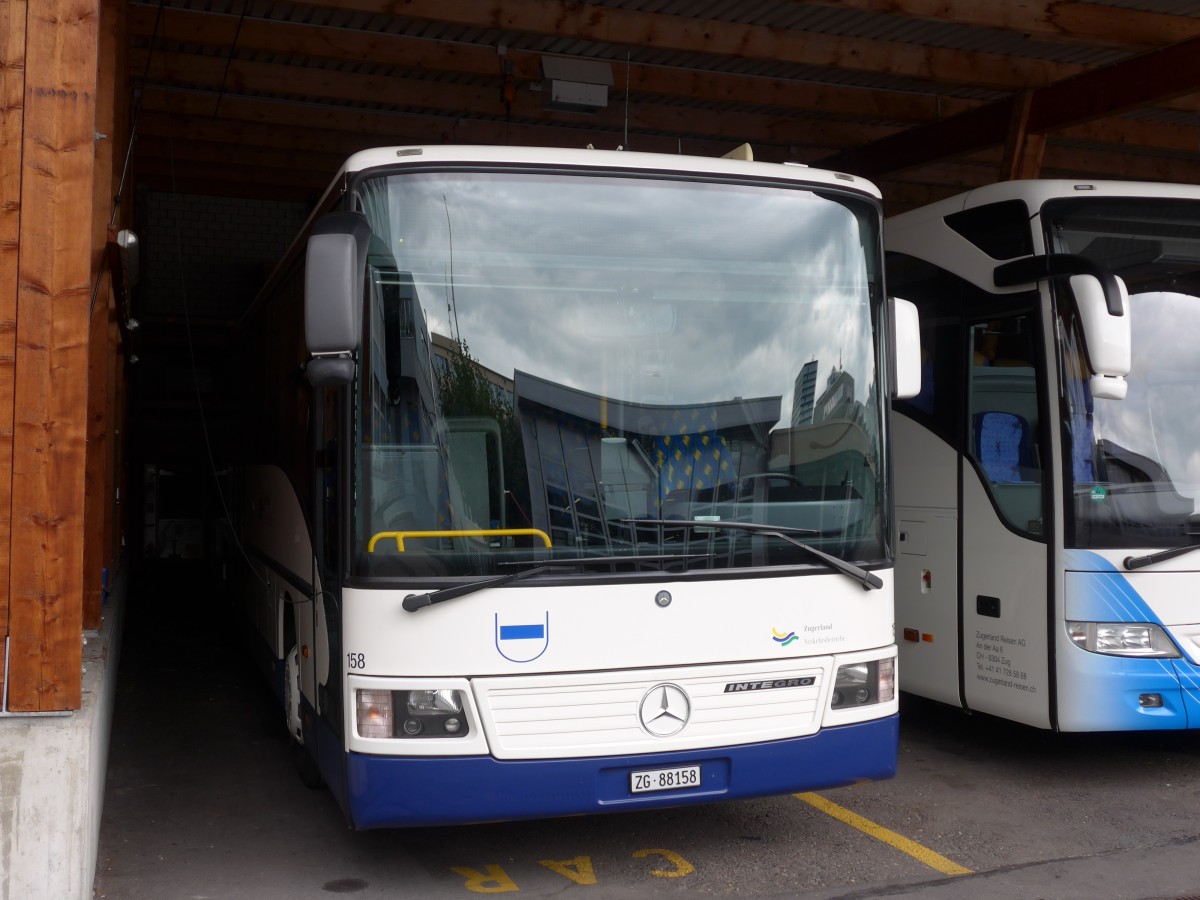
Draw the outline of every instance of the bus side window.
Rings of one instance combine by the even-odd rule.
[[[970,326],[969,333],[973,356],[969,372],[969,432],[967,446],[1002,517],[1017,530],[1036,535],[1042,532],[1043,474],[1036,439],[1039,432],[1039,406],[1036,370],[1030,361],[1037,358],[1032,316],[1018,315]]]
[[[974,290],[958,277],[925,261],[903,254],[892,252],[887,255],[889,291],[918,305],[921,326],[922,384],[920,392],[914,398],[894,400],[894,409],[915,419],[952,445],[958,447],[962,402],[962,380],[958,365],[962,323],[961,312],[965,290]]]

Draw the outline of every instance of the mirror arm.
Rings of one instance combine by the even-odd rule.
[[[996,266],[993,276],[995,287],[1013,287],[1036,282],[1041,280],[1081,275],[1094,276],[1101,284],[1109,314],[1116,317],[1124,316],[1119,286],[1113,273],[1102,265],[1082,256],[1071,254],[1052,254],[1048,255],[1024,257]]]
[[[305,375],[311,386],[319,388],[326,387],[338,387],[352,383],[356,366],[353,356],[316,356],[304,365]]]

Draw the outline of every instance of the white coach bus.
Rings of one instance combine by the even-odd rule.
[[[888,302],[884,291],[879,193],[862,179],[795,166],[620,152],[436,146],[375,149],[352,156],[246,319],[246,361],[254,370],[234,527],[252,565],[244,602],[271,667],[306,778],[328,784],[354,828],[470,822],[636,809],[812,789],[892,776],[897,760],[889,400],[919,379],[918,330],[912,304]]]
[[[901,690],[1043,728],[1072,731],[1200,728],[1200,552],[1200,393],[1200,189],[1190,186],[1132,183],[1081,183],[1046,180],[994,184],[887,220],[888,286],[920,308],[925,380],[918,396],[896,402],[895,445],[898,520],[897,618]]]

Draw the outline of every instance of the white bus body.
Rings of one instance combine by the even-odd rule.
[[[254,567],[244,596],[309,778],[327,783],[355,828],[472,822],[677,805],[825,787],[892,776],[897,752],[887,398],[917,344],[896,338],[883,288],[878,192],[863,180],[794,166],[618,152],[468,147],[405,147],[367,151],[351,157],[246,322],[248,364],[257,366],[236,526]]]
[[[888,219],[885,226],[889,288],[920,308],[925,378],[920,395],[893,404],[898,521],[897,621],[902,691],[1062,732],[1200,728],[1200,604],[1200,553],[1188,553],[1200,540],[1200,351],[1200,187],[1163,184],[1046,181],[1002,182]]]

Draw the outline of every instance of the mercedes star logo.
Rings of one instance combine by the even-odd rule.
[[[687,723],[690,715],[690,702],[685,690],[674,684],[667,683],[654,686],[644,695],[639,708],[639,717],[644,729],[651,734],[658,737],[672,736],[682,730]]]

